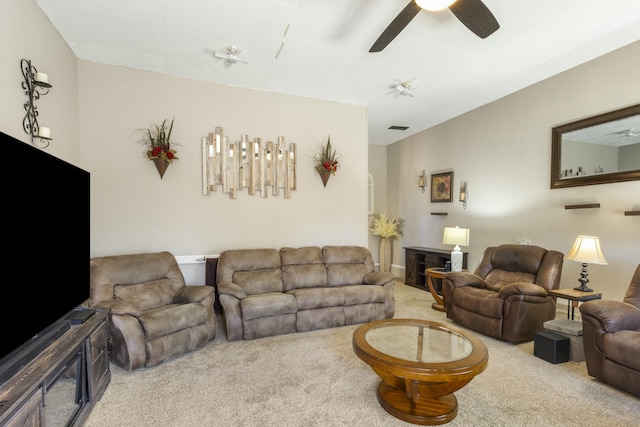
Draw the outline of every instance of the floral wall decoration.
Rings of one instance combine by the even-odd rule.
[[[248,135],[241,135],[241,139],[233,143],[229,143],[228,137],[224,135],[222,127],[216,127],[214,132],[202,138],[202,151],[203,157],[202,174],[203,195],[209,195],[211,191],[217,191],[219,187],[233,199],[237,198],[237,192],[246,188],[251,196],[257,193],[265,199],[268,195],[268,187],[272,186],[272,194],[278,197],[282,188],[285,198],[291,198],[291,191],[296,189],[296,143],[285,144],[284,137],[279,136],[276,143],[268,140],[264,145],[259,137],[250,141]]]
[[[164,119],[160,125],[153,123],[150,128],[140,129],[136,131],[142,135],[142,139],[137,141],[146,147],[146,153],[148,158],[153,161],[162,179],[165,172],[169,164],[178,159],[177,152],[174,147],[178,144],[171,144],[171,136],[174,123],[174,118],[169,123],[168,119]]]
[[[338,159],[340,156],[337,152],[331,145],[330,136],[329,136],[326,144],[321,146],[321,151],[314,156],[314,166],[317,172],[320,174],[324,187],[326,187],[329,177],[337,172],[339,163]]]

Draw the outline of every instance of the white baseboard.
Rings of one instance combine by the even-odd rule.
[[[216,254],[214,255],[195,255],[179,256],[175,256],[176,260],[177,260],[178,264],[193,264],[204,263],[206,262],[206,258],[215,258],[220,256]]]

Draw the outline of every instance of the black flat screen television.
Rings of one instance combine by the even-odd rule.
[[[4,232],[2,240],[3,246],[2,266],[4,279],[0,291],[0,321],[3,331],[0,341],[0,385],[4,382],[69,328],[68,316],[89,297],[90,219],[90,173],[54,156],[41,149],[0,132],[0,153],[3,161],[0,165],[0,178]]]

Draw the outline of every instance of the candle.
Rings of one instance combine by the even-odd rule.
[[[35,81],[38,82],[43,83],[47,83],[48,85],[48,78],[47,74],[39,72],[38,71],[35,75]]]
[[[50,139],[51,138],[50,135],[51,135],[50,128],[46,127],[39,127],[37,135],[38,137]]]

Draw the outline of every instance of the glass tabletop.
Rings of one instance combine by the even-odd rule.
[[[407,321],[399,323],[385,323],[367,330],[365,337],[367,343],[375,349],[392,357],[414,362],[433,363],[445,363],[460,360],[470,355],[473,349],[473,344],[464,336],[441,325]]]

